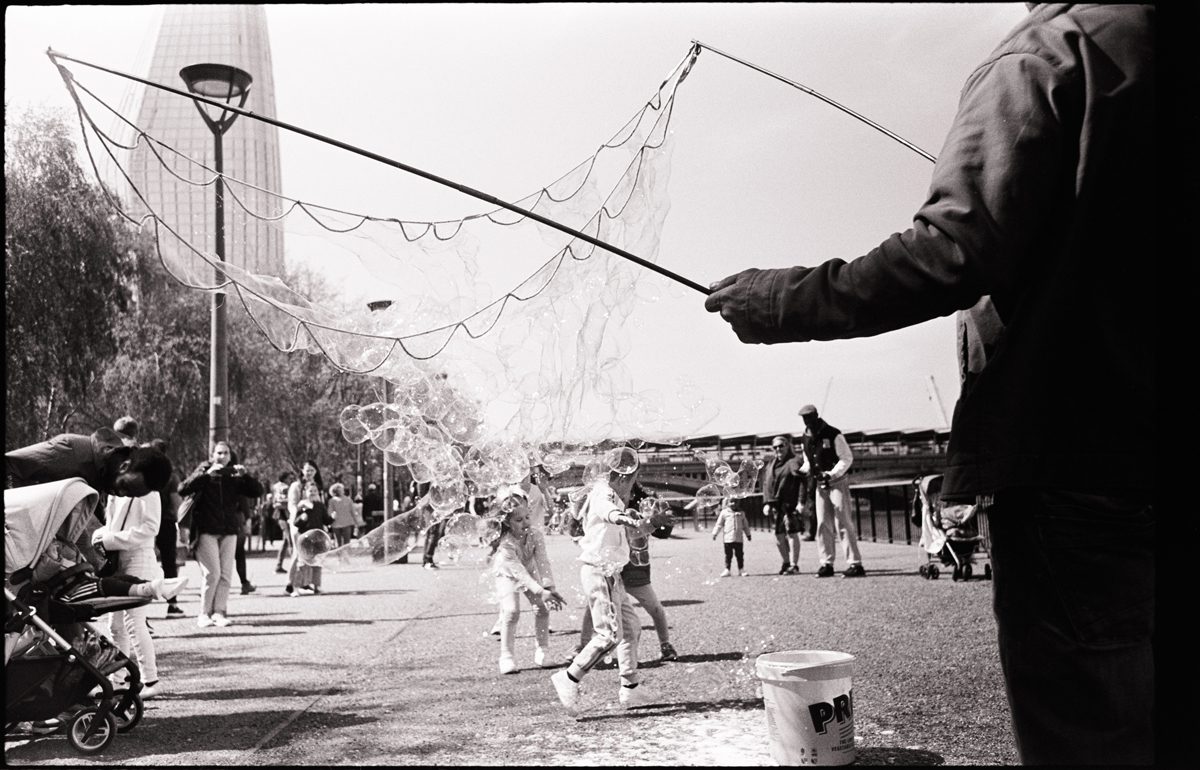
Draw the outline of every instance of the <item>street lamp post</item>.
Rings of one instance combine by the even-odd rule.
[[[385,526],[393,514],[393,494],[388,462],[386,452],[382,452],[382,472],[384,519]],[[372,312],[386,309],[392,305],[392,300],[384,300],[369,301],[368,307]],[[389,544],[390,537],[383,537],[384,545],[384,563],[391,563]],[[389,399],[389,392],[388,381],[385,376],[382,380],[383,395],[382,402],[386,404]],[[399,563],[407,563],[407,553],[399,559]]]
[[[228,352],[226,332],[226,306],[224,289],[217,288],[213,295],[211,319],[210,398],[209,423],[210,447],[217,442],[228,440]],[[190,93],[211,99],[217,99],[230,103],[237,98],[237,109],[244,108],[252,80],[248,73],[230,65],[207,63],[188,65],[179,71]],[[218,260],[225,262],[225,230],[222,138],[237,118],[237,113],[225,110],[215,119],[208,114],[202,102],[194,100],[197,109],[214,136],[215,196],[215,250]],[[218,287],[226,283],[226,276],[220,267],[214,267]]]

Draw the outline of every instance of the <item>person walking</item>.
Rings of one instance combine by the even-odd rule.
[[[159,492],[161,513],[159,529],[155,539],[155,546],[158,552],[160,565],[164,578],[171,579],[178,577],[178,533],[177,512],[182,500],[178,491],[181,481],[173,465],[169,481],[165,488]],[[186,612],[179,606],[177,597],[173,596],[167,601],[166,618],[183,617]],[[167,456],[169,446],[165,440],[157,438],[150,441],[150,445]]]
[[[817,529],[815,510],[815,491],[816,485],[809,482],[809,476],[803,474],[800,478],[802,483],[800,499],[798,505],[798,511],[800,518],[801,540],[810,542],[815,541]],[[792,447],[793,455],[798,458],[802,457],[804,452],[802,435],[793,435],[792,440]]]
[[[1157,680],[1173,634],[1162,631],[1185,608],[1156,602],[1156,476],[1161,465],[1155,371],[1163,298],[1157,282],[1178,249],[1160,249],[1155,239],[1167,206],[1189,201],[1159,193],[1156,6],[1029,4],[1029,13],[967,79],[926,199],[909,228],[851,263],[833,258],[814,268],[749,269],[715,282],[705,302],[746,343],[828,340],[880,334],[958,312],[961,389],[952,420],[941,499],[975,505],[988,522],[999,649],[1018,752],[1022,763],[1115,765],[1186,762],[1186,710],[1164,705],[1186,701],[1185,681]],[[1121,441],[1111,432],[1114,410],[1119,416]]]
[[[841,431],[825,422],[818,414],[815,406],[808,404],[798,411],[805,424],[805,431],[802,437],[803,452],[801,456],[800,472],[813,479],[815,490],[819,568],[816,577],[830,577],[834,575],[835,544],[840,530],[847,566],[843,577],[865,577],[858,541],[857,530],[849,510],[850,492],[847,474],[853,462],[853,453]]]
[[[354,502],[347,496],[344,484],[338,482],[330,486],[328,508],[333,520],[331,528],[336,546],[346,545],[352,539],[355,528],[355,519]]]
[[[201,610],[197,617],[198,627],[225,627],[232,623],[228,616],[228,597],[234,573],[236,548],[242,519],[241,502],[244,497],[256,497],[262,494],[262,485],[241,466],[233,464],[231,447],[226,441],[214,443],[209,460],[200,464],[180,486],[180,495],[193,497],[191,539],[202,576]]]
[[[276,574],[285,574],[289,571],[283,567],[284,560],[290,553],[292,546],[292,536],[288,503],[288,495],[290,487],[295,478],[295,474],[290,471],[285,471],[278,476],[277,482],[271,486],[271,504],[274,518],[280,530],[281,540],[278,552],[275,570]]]
[[[720,573],[720,577],[730,577],[732,562],[736,557],[738,576],[745,576],[743,543],[752,539],[749,523],[744,513],[737,508],[736,500],[728,496],[714,525],[712,536],[713,541],[721,535],[724,549],[724,570]]]
[[[800,533],[799,515],[797,511],[801,498],[802,478],[797,460],[792,453],[790,437],[779,435],[772,440],[772,458],[764,464],[762,474],[763,514],[773,523],[777,546],[782,559],[780,575],[799,573]]]
[[[241,584],[241,595],[247,595],[257,590],[248,578],[245,549],[248,541],[251,536],[256,497],[242,496],[239,501],[239,524],[235,549],[235,569]],[[231,461],[236,467],[238,463],[236,452],[231,451]]]

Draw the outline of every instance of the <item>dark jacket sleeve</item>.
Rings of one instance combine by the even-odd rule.
[[[238,478],[239,485],[238,490],[244,497],[253,498],[261,497],[264,493],[264,486],[254,476],[246,475]]]
[[[964,87],[957,114],[935,168],[928,198],[915,216],[912,229],[892,236],[865,255],[848,263],[834,258],[818,266],[743,272],[751,286],[732,310],[755,339],[744,341],[770,343],[870,336],[909,326],[973,306],[982,296],[1010,289],[1024,270],[1031,242],[1044,233],[1046,216],[1064,186],[1072,184],[1072,168],[1063,164],[1063,130],[1058,117],[1070,97],[1060,81],[1065,77],[1048,59],[1025,53],[1007,53],[977,69]]]
[[[206,473],[210,463],[201,463],[179,486],[179,495],[184,496],[198,493],[208,485],[211,477]]]

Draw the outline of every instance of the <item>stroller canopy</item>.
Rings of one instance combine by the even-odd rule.
[[[92,525],[92,514],[99,501],[99,493],[80,478],[64,480],[4,490],[5,582],[18,570],[33,565],[45,551],[62,527],[62,538],[73,543]]]

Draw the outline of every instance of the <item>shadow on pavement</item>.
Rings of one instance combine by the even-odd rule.
[[[119,735],[103,753],[94,757],[86,757],[73,750],[62,735],[49,736],[23,745],[5,747],[5,763],[67,761],[77,764],[99,764],[111,766],[142,759],[149,753],[163,748],[165,735],[171,736],[170,747],[176,753],[213,752],[243,752],[253,749],[266,731],[280,722],[280,711],[274,709],[230,714],[207,714],[182,717],[173,717],[148,714],[144,722],[129,732]],[[317,724],[324,728],[352,727],[378,722],[376,717],[330,712],[306,712],[305,724]],[[271,741],[270,746],[287,745],[289,730],[285,730]]]
[[[179,699],[192,701],[199,700],[213,701],[270,698],[308,698],[326,695],[336,695],[345,694],[354,691],[338,687],[327,689],[310,689],[300,690],[289,687],[266,687],[268,688],[248,689],[244,688],[181,694],[177,696]],[[160,699],[168,702],[172,698],[172,694],[168,693]]]
[[[928,751],[915,749],[897,748],[856,748],[854,765],[859,766],[865,765],[874,766],[878,765],[903,766],[930,766],[945,765],[945,760],[941,755]]]
[[[725,652],[721,653],[682,655],[678,656],[676,663],[700,663],[722,661],[742,660],[745,656],[742,652]]]
[[[706,603],[702,600],[694,599],[671,599],[669,600],[662,600],[661,603],[664,607],[668,607],[693,605]]]
[[[754,699],[726,699],[710,701],[698,701],[655,704],[607,714],[580,717],[578,721],[584,722],[642,717],[658,717],[666,715],[686,713],[701,713],[725,710],[760,710],[764,708],[762,698]]]

